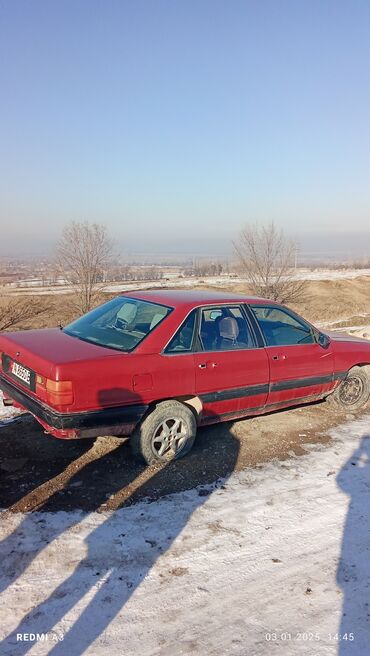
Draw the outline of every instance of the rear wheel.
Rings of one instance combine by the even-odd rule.
[[[327,399],[332,404],[347,410],[355,410],[364,406],[368,401],[370,394],[370,380],[364,369],[360,367],[354,367],[348,372],[347,376]]]
[[[177,401],[165,401],[158,404],[155,408],[144,420],[131,436],[131,447],[134,454],[144,459],[147,464],[164,463],[183,457],[190,451],[194,443],[197,427],[196,419],[192,411],[183,404]]]

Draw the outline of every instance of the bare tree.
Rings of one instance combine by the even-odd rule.
[[[73,222],[65,227],[57,247],[56,258],[57,264],[60,274],[74,289],[75,294],[73,305],[82,313],[89,311],[93,306],[98,294],[106,287],[107,272],[112,262],[112,245],[106,226],[96,223],[80,222]]]
[[[272,222],[266,226],[248,225],[240,233],[238,241],[233,244],[236,255],[241,269],[248,279],[253,293],[262,296],[284,303],[297,301],[301,298],[304,290],[305,282],[296,278],[295,272],[297,253],[297,246],[295,242],[287,238],[282,230],[277,228]]]
[[[0,306],[0,331],[3,331],[15,328],[25,323],[39,315],[46,312],[46,307],[40,299],[32,297],[19,297],[13,296],[8,300],[4,300]]]

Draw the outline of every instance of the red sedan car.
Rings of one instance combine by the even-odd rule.
[[[328,397],[334,402],[349,409],[358,409],[369,399],[370,342],[341,335],[329,335],[320,331],[288,308],[268,300],[223,293],[187,291],[149,291],[116,297],[63,328],[22,331],[0,334],[0,386],[9,402],[28,410],[51,435],[67,439],[108,435],[130,435],[133,450],[149,463],[170,460],[185,455],[193,445],[197,426],[254,415]]]

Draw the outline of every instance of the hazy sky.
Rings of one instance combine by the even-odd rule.
[[[370,3],[365,0],[222,0],[0,0],[0,249],[51,244],[65,222],[84,219],[106,222],[117,241],[162,238],[172,239],[195,235],[230,240],[245,222],[274,220],[291,232],[370,231]]]

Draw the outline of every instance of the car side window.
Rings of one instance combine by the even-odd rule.
[[[223,306],[220,307],[203,309],[201,313],[200,334],[201,341],[204,351],[236,350],[252,348],[256,347],[254,336],[250,327],[239,306]]]
[[[287,310],[278,306],[256,305],[250,307],[254,314],[264,336],[267,346],[281,346],[316,343],[311,326],[304,321],[295,317]]]
[[[194,333],[196,316],[196,310],[193,310],[185,320],[169,343],[165,350],[165,353],[178,353],[191,352],[192,350]]]

